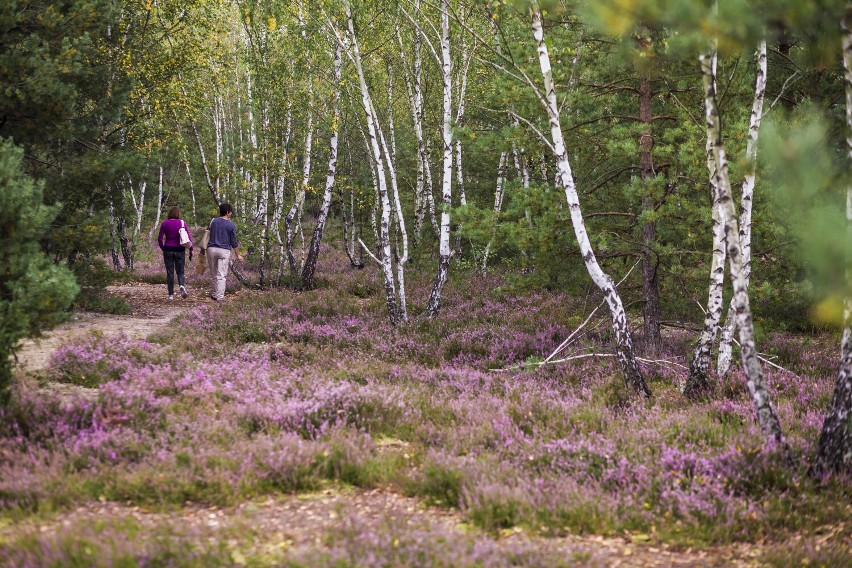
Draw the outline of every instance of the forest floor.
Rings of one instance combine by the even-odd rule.
[[[311,551],[327,549],[333,541],[353,542],[362,547],[363,534],[380,535],[406,527],[405,540],[413,535],[439,542],[457,540],[473,543],[474,549],[487,545],[489,552],[513,565],[666,566],[761,566],[769,549],[760,542],[731,543],[709,546],[671,545],[645,534],[627,531],[603,536],[590,531],[561,530],[556,535],[521,524],[483,528],[456,507],[434,506],[435,500],[406,494],[395,484],[370,483],[360,486],[333,480],[299,490],[261,494],[220,505],[200,504],[190,499],[179,505],[156,506],[149,503],[103,496],[29,514],[0,518],[0,548],[19,549],[27,544],[75,539],[75,527],[133,527],[130,533],[157,535],[158,541],[172,534],[187,535],[225,553],[226,564],[267,565],[286,561],[296,565],[311,565]],[[53,354],[61,347],[93,337],[108,344],[112,336],[127,341],[162,336],[179,316],[206,304],[216,308],[196,286],[187,300],[166,301],[163,285],[138,282],[108,287],[107,293],[124,298],[132,308],[128,315],[77,314],[74,319],[45,334],[42,338],[25,342],[17,353],[19,382],[63,399],[98,398],[98,389],[52,380],[48,372]],[[409,459],[409,442],[391,437],[375,437],[375,449],[387,461]],[[10,565],[37,565],[48,562],[49,554],[20,553]],[[848,526],[825,530],[825,540],[849,542]],[[92,537],[81,538],[84,554],[98,554],[104,550],[92,544]],[[110,565],[111,560],[92,558],[92,565]],[[358,556],[353,565],[370,565],[370,561]],[[436,560],[425,557],[417,564],[430,565]],[[400,541],[396,538],[387,545],[396,549]],[[787,538],[796,541],[799,537],[788,533]],[[486,554],[481,565],[490,565]],[[75,547],[67,541],[60,548]]]
[[[429,506],[420,499],[405,496],[388,489],[365,489],[336,486],[317,491],[246,502],[234,507],[208,507],[189,505],[178,510],[164,512],[113,502],[93,502],[44,518],[0,525],[0,542],[13,540],[23,534],[35,532],[45,536],[71,526],[132,519],[143,529],[178,527],[190,533],[206,532],[211,539],[218,539],[217,532],[236,551],[239,531],[249,526],[254,535],[252,548],[273,550],[307,548],[321,544],[328,534],[342,530],[353,514],[361,524],[381,525],[389,519],[415,526],[442,527],[445,532],[467,533],[474,530],[456,510]],[[124,334],[133,339],[144,339],[167,328],[176,316],[199,304],[210,302],[205,294],[195,290],[187,299],[165,300],[164,286],[140,282],[107,287],[107,293],[125,299],[131,307],[131,314],[115,315],[79,312],[71,320],[45,333],[43,337],[24,341],[17,354],[19,380],[27,380],[47,368],[51,356],[58,347],[88,335],[111,336]],[[575,535],[560,537],[527,536],[522,529],[510,529],[492,536],[498,545],[516,546],[519,540],[546,552],[545,556],[559,557],[592,566],[650,566],[673,567],[704,566],[751,566],[760,554],[759,547],[742,545],[694,550],[674,550],[664,545],[652,546],[634,542],[629,538]],[[60,393],[77,392],[96,396],[97,390],[53,381],[41,381],[42,388]],[[237,554],[237,562],[258,551],[249,549]]]

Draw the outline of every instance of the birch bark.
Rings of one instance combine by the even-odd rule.
[[[151,242],[155,231],[158,227],[160,222],[163,202],[163,167],[159,166],[159,171],[158,194],[156,212],[156,219],[149,232],[147,241]]]
[[[409,102],[413,123],[418,155],[417,166],[417,174],[415,190],[415,215],[413,243],[416,248],[419,243],[423,224],[428,207],[426,175],[431,169],[423,132],[423,115],[422,74],[422,40],[418,31],[415,31],[414,38],[413,72],[411,77],[406,73],[405,78]],[[397,28],[397,41],[401,52],[405,51],[400,32]],[[420,0],[415,0],[415,11],[419,11],[420,5]],[[428,188],[431,195],[431,183]]]
[[[202,166],[205,176],[205,180],[214,202],[218,208],[220,202],[217,191],[212,178],[206,157],[206,154],[196,125],[194,121],[190,119],[190,125],[198,148]]]
[[[852,289],[852,256],[847,245],[852,241],[852,185],[847,185],[846,203],[847,236],[846,277],[846,293],[844,309],[844,328],[842,333],[840,367],[829,411],[824,420],[818,444],[816,468],[819,472],[830,471],[852,473]],[[852,162],[852,29],[849,28],[852,8],[846,7],[847,13],[841,22],[845,92],[846,96],[847,146],[847,165]]]
[[[144,201],[147,184],[147,181],[143,181],[140,185],[139,190],[139,198],[137,203],[133,189],[133,181],[128,177],[129,187],[136,215],[136,223],[133,234],[134,238],[140,234],[144,206]]]
[[[610,310],[616,345],[616,353],[626,384],[645,397],[650,397],[651,393],[643,378],[636,359],[624,308],[612,278],[603,271],[598,263],[587,234],[567,151],[562,133],[549,53],[545,41],[538,1],[534,0],[530,8],[532,17],[531,27],[537,45],[538,57],[543,79],[545,104],[549,120],[554,153],[557,160],[557,171],[559,182],[564,188],[575,234],[587,270],[592,280],[603,293]]]
[[[111,188],[108,188],[109,196],[109,217],[110,233],[111,255],[114,271],[122,271],[121,261],[119,254],[119,246],[117,243],[117,230],[116,225],[117,221],[115,217],[115,209],[111,192]]]
[[[189,160],[186,151],[184,151],[183,158],[184,165],[187,173],[188,178],[188,182],[190,190],[191,196],[193,223],[197,222],[196,199],[192,174],[190,167]]]
[[[132,252],[132,241],[127,232],[127,224],[124,216],[120,216],[118,220],[118,236],[121,247],[121,251],[125,262],[124,269],[126,271],[132,271],[134,268],[134,260]]]
[[[498,168],[498,173],[493,210],[495,214],[490,238],[484,250],[481,270],[483,274],[487,273],[487,265],[492,245],[496,235],[496,231],[499,213],[501,212],[504,192],[504,187],[506,171],[507,152],[503,151],[500,156]]]
[[[392,87],[392,74],[389,73],[388,95],[389,103],[388,124],[391,136],[391,144],[389,149],[383,130],[377,124],[377,130],[388,168],[393,196],[392,207],[392,213],[395,212],[395,219],[396,225],[402,245],[402,253],[397,252],[396,266],[397,270],[398,310],[398,320],[403,322],[408,321],[405,284],[405,266],[409,258],[408,237],[400,197],[396,168],[395,136],[392,109],[391,105],[393,100]],[[372,113],[377,114],[374,108]]]
[[[706,156],[712,194],[712,212],[713,234],[712,254],[707,308],[703,328],[691,359],[687,379],[682,388],[682,392],[688,396],[694,396],[708,387],[707,377],[712,357],[712,349],[717,333],[723,307],[723,288],[727,247],[725,225],[721,210],[721,194],[718,187],[719,181],[719,165],[717,161],[716,135],[708,128],[706,144]],[[712,89],[715,94],[717,55],[714,50],[713,55],[706,57]]]
[[[742,360],[748,388],[754,404],[758,422],[767,441],[783,446],[785,444],[780,423],[771,402],[771,398],[763,378],[761,366],[754,339],[754,332],[747,285],[744,277],[742,251],[740,244],[738,225],[728,174],[727,164],[721,134],[721,123],[716,103],[716,92],[713,67],[713,56],[701,55],[700,60],[704,81],[707,130],[713,141],[712,148],[717,173],[716,188],[720,214],[725,230],[728,258],[734,292],[734,303],[737,315],[737,323],[742,351]]]
[[[755,172],[758,146],[758,138],[762,115],[767,81],[767,52],[766,41],[762,40],[758,49],[755,91],[750,119],[746,155],[748,164],[741,191],[741,208],[739,226],[739,233],[742,249],[744,278],[747,287],[749,285],[751,269],[751,235],[753,196],[756,176]],[[724,376],[731,366],[733,337],[736,330],[736,312],[732,302],[727,312],[725,323],[721,330],[717,366],[718,376]]]
[[[288,101],[286,114],[284,139],[283,146],[280,151],[281,155],[280,168],[275,184],[275,204],[272,225],[274,229],[276,241],[278,249],[278,256],[276,280],[276,285],[280,286],[282,277],[285,259],[285,251],[284,242],[281,235],[280,224],[283,214],[285,187],[286,180],[289,170],[289,159],[288,155],[292,129],[292,101]]]
[[[342,62],[342,47],[338,44],[336,49],[333,66],[333,74],[335,87],[332,105],[331,137],[329,147],[329,161],[324,193],[321,207],[308,252],[302,271],[301,284],[304,289],[313,289],[315,270],[322,238],[332,198],[332,192],[335,182],[337,167],[341,88]]]
[[[453,162],[452,143],[452,74],[450,50],[449,0],[442,0],[441,21],[441,71],[443,83],[443,166],[441,223],[439,241],[439,266],[426,308],[427,317],[432,318],[436,317],[439,312],[443,288],[448,278],[448,269],[451,258],[450,235],[450,209],[452,205],[452,166]]]
[[[381,151],[378,144],[376,122],[372,110],[373,106],[371,96],[366,81],[357,40],[351,8],[348,0],[343,0],[345,8],[353,58],[358,76],[364,110],[366,116],[369,135],[369,146],[375,166],[377,175],[381,202],[380,245],[381,258],[379,258],[384,279],[388,316],[392,325],[396,325],[398,316],[397,309],[394,277],[391,261],[391,252],[389,235],[390,219],[390,202],[388,194],[384,163]]]

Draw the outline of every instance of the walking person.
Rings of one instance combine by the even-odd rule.
[[[170,209],[166,220],[162,222],[158,237],[158,244],[163,253],[164,263],[166,267],[168,299],[173,301],[174,297],[175,274],[176,274],[181,297],[186,299],[187,295],[185,277],[185,246],[181,244],[181,228],[185,231],[186,236],[189,240],[189,259],[192,260],[194,243],[184,220],[180,219],[180,208],[176,206]]]
[[[209,241],[205,252],[211,275],[211,298],[215,301],[223,301],[225,294],[226,280],[232,250],[236,260],[242,262],[242,257],[238,249],[239,245],[236,235],[236,227],[231,220],[232,208],[229,203],[222,203],[219,207],[220,217],[212,219],[209,228]]]

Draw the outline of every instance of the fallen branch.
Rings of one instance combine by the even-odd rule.
[[[794,377],[801,378],[797,374],[777,364],[770,360],[770,356],[764,353],[757,352],[758,359],[771,366],[777,369],[788,373]],[[734,343],[741,348],[740,343],[734,337],[733,339]]]
[[[381,261],[372,253],[364,242],[363,242],[361,238],[358,238],[358,242],[359,242],[363,249],[368,255],[368,256],[381,266]]]
[[[251,282],[243,275],[241,271],[238,267],[235,261],[231,260],[229,264],[231,272],[233,273],[242,286],[252,289],[260,289],[260,286]]]
[[[581,325],[572,332],[567,339],[562,342],[543,362],[542,364],[548,363],[554,357],[568,346],[577,333],[585,327],[597,311],[599,309],[605,304],[606,300],[602,300],[595,308]],[[641,261],[641,259],[636,262],[619,282],[615,286],[616,288],[627,279],[632,272]]]
[[[616,357],[616,354],[598,353],[587,353],[574,355],[560,359],[522,365],[518,365],[501,369],[493,369],[489,372],[496,372],[500,373],[526,369],[531,366],[538,368],[545,365],[561,363],[574,360],[593,357],[601,358]],[[648,364],[669,365],[673,365],[684,369],[688,369],[686,366],[672,361],[661,359],[648,359],[637,357],[637,361]]]

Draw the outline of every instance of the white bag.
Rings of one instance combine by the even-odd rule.
[[[184,221],[182,221],[182,226],[179,230],[179,237],[181,246],[185,248],[191,248],[192,244]]]

